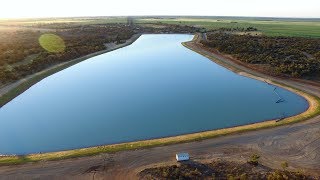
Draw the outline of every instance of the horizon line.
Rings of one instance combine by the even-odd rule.
[[[241,16],[215,15],[91,15],[93,16],[90,15],[86,16],[49,16],[37,17],[33,16],[27,17],[0,17],[0,20],[9,20],[28,19],[51,19],[76,18],[97,18],[116,17],[195,17],[202,18],[200,17],[212,18],[216,17],[217,18],[262,18],[285,19],[319,19],[320,21],[320,17],[304,17],[284,16]]]

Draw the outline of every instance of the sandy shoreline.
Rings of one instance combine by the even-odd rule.
[[[320,138],[314,137],[310,137],[304,142],[295,142],[306,132],[316,135],[320,130],[313,127],[320,127],[319,116],[311,113],[319,110],[319,100],[307,93],[310,93],[320,97],[320,88],[292,81],[280,80],[257,73],[253,73],[249,70],[243,70],[229,64],[229,68],[242,75],[248,76],[252,78],[261,77],[268,79],[268,82],[272,83],[276,82],[276,86],[282,86],[306,98],[310,105],[307,111],[298,115],[277,123],[273,120],[242,126],[179,136],[145,141],[141,141],[116,145],[103,146],[70,151],[66,151],[47,154],[40,154],[25,156],[28,158],[34,158],[34,161],[49,160],[53,157],[59,157],[61,160],[64,157],[78,157],[71,154],[77,152],[83,152],[88,155],[99,154],[103,152],[117,152],[116,154],[105,154],[105,156],[112,157],[113,161],[106,161],[119,166],[109,168],[107,172],[101,172],[102,177],[126,177],[126,175],[133,175],[138,171],[146,167],[152,166],[156,164],[173,163],[171,156],[175,152],[184,151],[186,150],[200,157],[212,156],[212,152],[214,152],[214,157],[229,157],[231,158],[249,152],[256,151],[269,156],[262,160],[267,164],[277,167],[275,163],[284,158],[291,160],[297,163],[298,168],[304,167],[309,168],[309,172],[314,173],[320,170],[320,165],[311,168],[320,158],[318,157],[319,151],[306,151],[307,155],[313,156],[306,163],[301,157],[309,157],[304,154],[293,155],[289,152],[283,153],[280,148],[279,153],[274,150],[280,147],[270,142],[280,141],[284,144],[291,143],[287,145],[283,145],[283,147],[289,147],[295,151],[303,143],[316,142],[320,142]],[[84,178],[82,168],[88,167],[94,164],[101,164],[102,158],[101,155],[58,161],[49,161],[45,163],[46,168],[54,166],[64,172],[63,175],[70,175],[78,177],[79,173]],[[0,174],[5,172],[13,174],[27,170],[37,174],[54,175],[55,169],[43,172],[37,163],[32,165],[6,166],[0,167]],[[314,117],[310,120],[290,125],[283,125],[299,121],[310,117]],[[118,152],[117,149],[122,147],[127,150],[139,149],[135,151],[126,151]],[[210,52],[200,53],[212,60]],[[74,174],[69,172],[70,168],[79,168],[78,171],[74,169]],[[241,148],[236,148],[232,145],[241,143]],[[227,64],[231,62],[219,62],[220,65]],[[287,127],[296,127],[293,132]],[[234,152],[230,152],[224,148],[233,149]],[[314,148],[319,149],[320,146],[314,144]],[[266,149],[271,149],[272,153],[266,152]],[[155,147],[150,149],[140,149],[147,147]],[[200,49],[191,49],[197,52]],[[142,156],[143,162],[138,158]],[[63,171],[60,166],[65,166]],[[265,144],[271,145],[265,148]],[[87,163],[89,159],[93,163]],[[93,154],[88,152],[94,150]],[[101,148],[106,148],[101,152]],[[276,127],[269,129],[263,128]],[[258,131],[251,130],[262,129]],[[309,143],[304,146],[310,146]],[[228,136],[221,136],[228,134]]]

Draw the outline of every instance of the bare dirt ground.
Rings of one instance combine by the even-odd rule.
[[[12,166],[4,166],[0,167],[0,179],[27,179],[25,178],[53,179],[138,179],[137,173],[146,168],[164,165],[176,164],[175,159],[175,153],[180,152],[189,152],[192,160],[202,162],[209,162],[216,159],[230,160],[240,162],[244,162],[254,153],[261,155],[260,162],[264,165],[273,168],[280,168],[281,162],[286,161],[289,166],[288,170],[299,170],[315,176],[320,176],[320,115],[304,122],[256,131],[247,132],[200,141],[159,147],[132,151],[125,151],[112,154],[103,154],[95,156],[64,160],[34,163]],[[224,66],[233,66],[237,68],[239,72],[243,71],[295,87],[318,96],[320,96],[320,88],[311,84],[297,81],[274,78],[251,70],[235,63],[222,56],[219,56],[220,61],[223,61]],[[218,56],[198,47],[196,43],[189,43],[188,46],[192,46],[207,55],[215,57]]]

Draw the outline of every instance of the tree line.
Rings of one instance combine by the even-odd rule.
[[[264,65],[268,67],[268,72],[275,75],[284,75],[294,77],[311,77],[320,72],[320,39],[316,38],[288,37],[276,37],[260,36],[242,35],[238,35],[227,33],[212,33],[207,35],[207,41],[202,41],[202,44],[208,47],[213,48],[223,53],[229,54],[243,62],[259,65]]]

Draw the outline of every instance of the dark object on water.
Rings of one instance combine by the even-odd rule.
[[[279,99],[275,102],[277,103],[284,102],[284,100],[283,99]]]
[[[273,91],[274,91],[274,92],[278,97],[279,99],[275,102],[278,103],[284,102],[284,99],[280,97],[280,96],[276,91],[277,88],[275,87]]]

